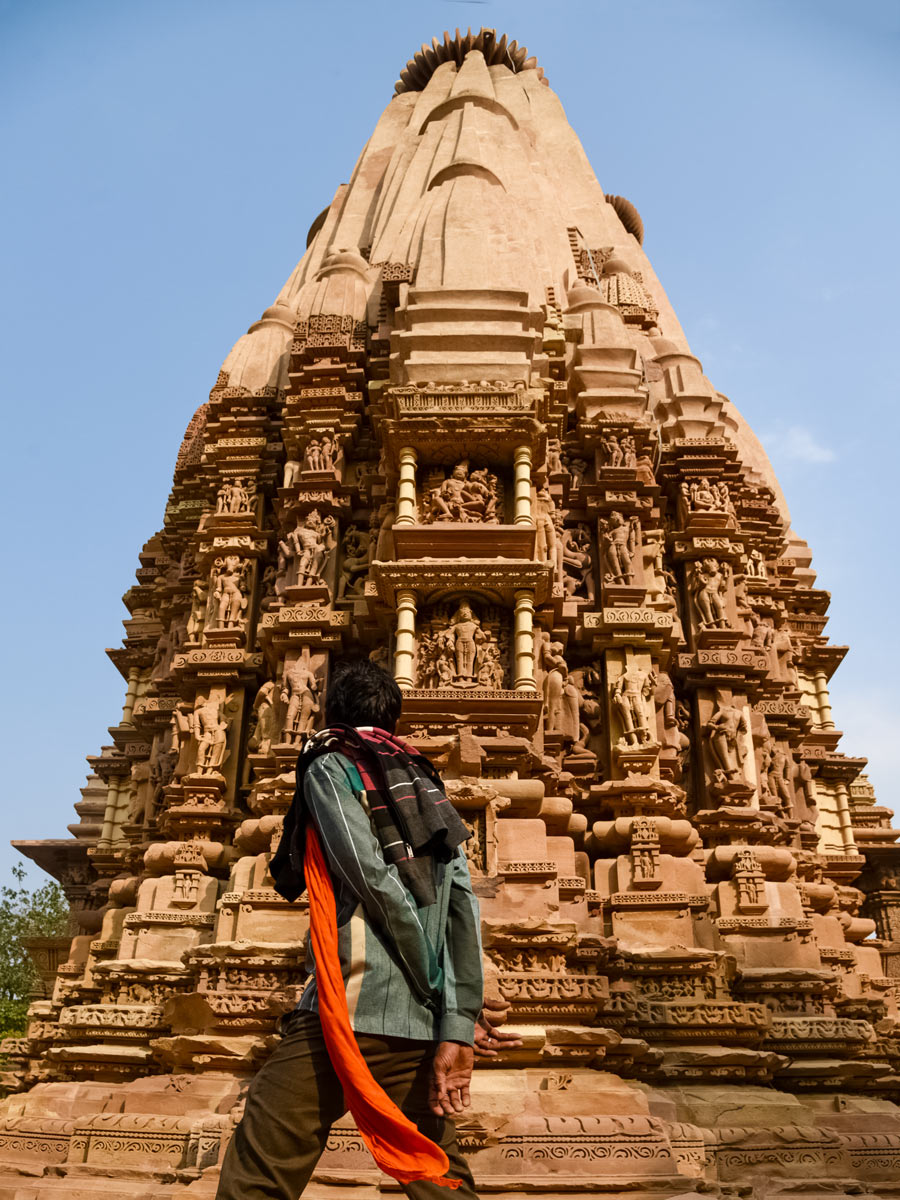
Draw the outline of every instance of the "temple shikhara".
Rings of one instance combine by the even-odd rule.
[[[0,1111],[0,1200],[209,1197],[248,1083],[277,1041],[275,1024],[304,988],[306,906],[277,896],[267,866],[294,790],[294,761],[306,736],[322,724],[323,696],[336,659],[364,654],[391,668],[406,696],[400,731],[433,759],[473,837],[466,846],[482,913],[488,994],[504,1001],[523,1046],[479,1065],[461,1139],[484,1193],[628,1197],[900,1197],[900,847],[858,758],[843,752],[827,688],[847,649],[826,639],[827,601],[761,445],[733,403],[706,378],[642,249],[643,222],[630,200],[604,193],[535,57],[491,30],[437,39],[409,62],[352,175],[311,226],[304,255],[272,305],[235,345],[183,436],[162,528],[141,550],[121,647],[108,652],[125,683],[124,709],[91,764],[68,838],[15,844],[62,883],[73,908],[73,938],[33,944],[46,978],[25,1037],[4,1043],[7,1096]],[[335,1129],[311,1190],[316,1199],[371,1196],[384,1184],[348,1117]]]

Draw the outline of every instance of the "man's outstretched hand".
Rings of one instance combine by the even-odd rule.
[[[500,1051],[521,1048],[522,1042],[521,1037],[498,1027],[505,1019],[508,1006],[503,1003],[485,999],[483,1008],[475,1025],[474,1052],[480,1058],[494,1058]]]
[[[429,1106],[436,1116],[449,1116],[461,1112],[470,1105],[470,1082],[474,1058],[473,1047],[461,1043],[447,1041],[439,1043],[434,1056],[429,1091]]]

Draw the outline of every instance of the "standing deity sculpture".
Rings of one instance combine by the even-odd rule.
[[[210,774],[217,771],[224,761],[226,752],[228,725],[224,712],[224,703],[211,697],[205,700],[199,697],[192,712],[191,730],[196,746],[196,771],[201,774]]]
[[[608,519],[600,519],[601,543],[605,582],[609,584],[628,584],[634,579],[633,556],[638,544],[640,527],[637,517],[625,518],[620,512],[612,512]]]
[[[559,438],[553,438],[548,440],[547,457],[547,470],[550,475],[562,473],[564,469],[561,456],[561,444]]]
[[[322,573],[329,554],[334,547],[335,521],[333,517],[329,516],[323,519],[317,510],[313,509],[304,518],[300,518],[294,530],[288,536],[287,542],[289,553],[295,564],[297,586],[312,586],[323,582]]]
[[[451,618],[448,631],[452,636],[455,661],[455,672],[454,683],[460,686],[473,686],[477,680],[476,670],[479,654],[479,649],[486,639],[479,619],[473,612],[468,602],[462,601]]]
[[[745,712],[739,707],[719,702],[717,710],[703,728],[703,735],[708,741],[714,764],[714,777],[718,784],[745,782],[744,771],[746,752],[745,740],[749,732],[749,726]]]
[[[635,438],[631,434],[620,437],[619,444],[622,455],[622,466],[632,470],[636,469],[637,463],[637,450]]]
[[[241,626],[248,603],[248,576],[252,565],[249,559],[242,559],[236,555],[229,555],[222,559],[217,559],[214,565],[213,608],[214,629],[235,629]]]
[[[283,727],[285,737],[288,742],[298,742],[312,731],[315,718],[320,708],[319,694],[320,686],[316,672],[310,663],[308,649],[302,655],[289,664],[285,665],[282,681],[280,697],[282,704],[287,705]]]
[[[689,590],[693,600],[701,629],[721,629],[730,628],[726,606],[726,599],[730,569],[728,563],[720,563],[717,558],[707,557],[694,564],[689,583]]]
[[[658,678],[653,670],[644,670],[632,662],[626,669],[611,685],[610,692],[612,702],[619,715],[623,728],[623,735],[619,741],[620,747],[627,748],[651,744],[655,741],[648,717],[646,704],[654,697]]]

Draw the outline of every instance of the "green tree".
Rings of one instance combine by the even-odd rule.
[[[0,1037],[21,1035],[25,1029],[29,996],[37,979],[37,972],[22,943],[23,938],[39,936],[63,936],[67,931],[69,910],[62,888],[54,881],[32,890],[23,885],[27,873],[20,864],[11,869],[15,884],[0,886]]]

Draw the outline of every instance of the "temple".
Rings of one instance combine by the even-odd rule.
[[[235,345],[183,436],[162,528],[141,550],[121,647],[108,652],[125,681],[124,709],[91,764],[68,837],[15,844],[63,885],[74,913],[72,939],[32,941],[44,980],[25,1037],[4,1043],[7,1096],[0,1110],[0,1200],[214,1197],[218,1163],[250,1079],[276,1042],[275,1023],[304,987],[306,908],[276,895],[267,865],[293,792],[297,750],[319,723],[332,663],[360,653],[391,667],[406,697],[401,731],[433,758],[473,835],[467,850],[481,904],[488,991],[505,1002],[523,1046],[479,1066],[461,1136],[483,1193],[651,1198],[900,1196],[900,848],[857,758],[843,754],[827,686],[846,651],[825,638],[827,603],[762,447],[734,404],[706,378],[642,249],[643,222],[631,201],[604,193],[537,60],[490,29],[436,39],[409,62],[352,175],[310,227],[306,252],[272,305]],[[386,1187],[347,1118],[335,1128],[311,1191],[316,1199],[371,1196]]]

